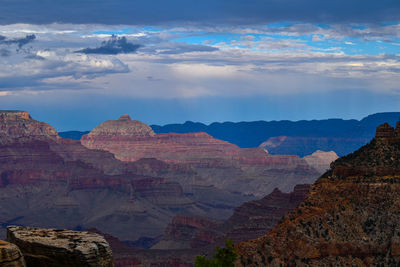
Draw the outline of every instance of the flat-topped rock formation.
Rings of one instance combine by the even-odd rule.
[[[47,229],[36,228],[16,226],[9,226],[7,229],[7,241],[14,244],[21,250],[26,262],[28,266],[67,267],[74,266],[113,267],[113,255],[110,247],[106,240],[100,235],[88,232],[80,232],[67,230]]]
[[[400,266],[400,260],[400,153],[399,122],[396,129],[387,124],[383,124],[377,128],[376,137],[368,144],[351,154],[338,159],[331,165],[331,169],[318,179],[311,188],[309,196],[275,228],[263,237],[238,244],[237,249],[239,257],[234,266],[377,266]]]
[[[26,267],[26,264],[23,256],[19,248],[15,245],[11,243],[1,240],[0,241],[0,266],[7,267]]]

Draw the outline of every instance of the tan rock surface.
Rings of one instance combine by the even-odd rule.
[[[25,267],[26,265],[22,254],[19,248],[15,245],[11,243],[4,241],[0,240],[0,266],[5,267]]]
[[[318,171],[322,173],[326,171],[330,168],[330,164],[338,158],[337,154],[333,151],[325,152],[326,151],[317,150],[312,154],[303,158],[309,165],[313,167]]]
[[[109,245],[103,237],[97,234],[88,232],[81,232],[66,230],[48,229],[14,226],[7,227],[7,240],[20,248],[24,256],[28,266],[52,266],[56,267],[78,266],[109,267],[113,266],[113,256]]]

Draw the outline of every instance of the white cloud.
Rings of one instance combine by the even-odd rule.
[[[10,37],[33,33],[37,38],[26,51],[12,51],[10,56],[2,58],[3,63],[0,67],[0,87],[3,92],[13,90],[29,90],[34,91],[71,89],[76,90],[92,90],[99,94],[113,94],[117,95],[148,98],[192,98],[202,96],[229,96],[283,94],[329,91],[347,88],[355,88],[361,90],[395,92],[400,84],[399,57],[394,55],[346,55],[340,45],[347,44],[357,48],[357,42],[343,41],[345,37],[360,38],[394,38],[398,35],[399,25],[379,27],[371,26],[361,29],[333,25],[324,28],[307,24],[300,24],[287,27],[274,28],[262,26],[241,28],[225,27],[196,27],[163,29],[159,31],[125,26],[81,25],[50,24],[52,25],[14,25],[0,26],[0,33]],[[106,55],[83,55],[72,52],[87,47],[97,47],[112,32],[119,32],[123,28],[129,28],[130,32],[124,35],[131,42],[143,45],[136,54]],[[323,42],[330,38],[335,41],[322,47],[315,47],[298,36],[307,36],[314,41]],[[215,33],[222,35],[229,33],[238,35],[230,39],[216,38]],[[199,39],[198,43],[190,43],[191,36]],[[186,37],[190,39],[182,41]]]

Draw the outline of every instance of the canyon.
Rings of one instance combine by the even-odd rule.
[[[150,262],[155,252],[160,263],[168,261],[186,262],[190,264],[198,253],[210,253],[215,245],[228,236],[238,241],[243,241],[246,235],[255,235],[263,234],[275,225],[282,215],[296,206],[295,195],[305,196],[305,191],[296,184],[312,184],[329,166],[335,155],[331,152],[318,152],[309,158],[302,158],[292,155],[271,155],[262,148],[241,148],[236,145],[216,139],[204,132],[183,134],[156,134],[147,124],[129,119],[129,115],[124,115],[118,120],[106,121],[79,140],[63,139],[52,126],[35,120],[25,111],[0,111],[0,232],[4,237],[7,225],[15,225],[82,230],[95,228],[102,233],[122,240],[119,244],[138,245],[136,249],[125,246],[116,258],[120,262],[132,260],[132,251],[142,260]],[[251,229],[238,222],[253,221]],[[242,213],[250,208],[259,215]],[[152,244],[153,250],[144,250],[147,244]],[[245,203],[247,208],[236,208]],[[261,216],[261,211],[269,212]],[[258,199],[262,202],[249,202]],[[262,198],[270,193],[266,200]]]

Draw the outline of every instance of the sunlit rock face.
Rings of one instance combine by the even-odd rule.
[[[338,157],[336,153],[332,151],[327,152],[318,150],[317,151],[310,155],[303,158],[309,165],[313,167],[318,171],[322,173],[326,171],[330,168],[330,164],[335,161]]]
[[[282,266],[342,266],[346,265],[359,266],[398,266],[400,262],[400,205],[400,126],[398,122],[396,129],[387,124],[380,125],[377,129],[375,138],[368,144],[351,154],[338,159],[331,165],[331,169],[320,178],[316,182],[311,188],[309,196],[275,228],[271,232],[260,238],[242,243],[237,246],[239,257],[235,266],[258,266],[263,265]]]

